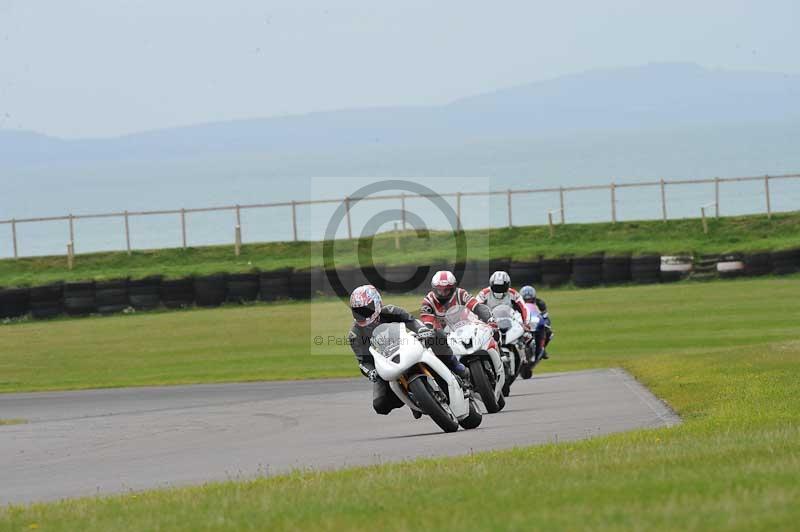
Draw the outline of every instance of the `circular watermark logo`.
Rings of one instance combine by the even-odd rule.
[[[349,198],[338,206],[328,222],[323,241],[323,261],[326,277],[334,293],[340,298],[349,299],[350,291],[355,287],[346,285],[335,263],[335,241],[338,230],[348,213],[348,208],[352,210],[358,203],[381,192],[400,191],[425,198],[440,213],[445,217],[454,235],[456,244],[455,275],[459,280],[463,277],[467,256],[467,241],[456,212],[444,198],[428,187],[412,181],[391,179],[369,184],[353,192]],[[431,236],[424,219],[416,213],[401,209],[392,208],[380,211],[369,219],[364,226],[358,239],[357,269],[368,283],[388,292],[409,292],[415,290],[428,280],[430,273],[430,265],[419,265],[408,278],[399,281],[387,278],[376,266],[376,258],[373,253],[374,241],[372,237],[381,227],[394,222],[405,221],[415,232],[418,238],[426,239]]]

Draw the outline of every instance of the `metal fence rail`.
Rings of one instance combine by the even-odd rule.
[[[286,201],[270,203],[241,204],[224,206],[141,211],[120,211],[107,213],[71,214],[54,216],[0,220],[0,225],[11,225],[13,257],[19,259],[17,232],[17,224],[62,221],[68,222],[70,239],[68,246],[74,247],[75,234],[74,227],[75,220],[110,218],[123,218],[127,253],[131,253],[129,218],[158,215],[180,215],[182,248],[187,248],[186,214],[227,211],[235,213],[236,221],[236,235],[240,234],[242,210],[281,208],[291,208],[293,240],[298,241],[297,206],[345,203],[348,238],[353,238],[350,202],[401,200],[401,209],[404,214],[406,198],[428,198],[434,195],[419,194],[409,195],[405,193],[362,197],[349,197],[313,200]],[[740,177],[647,181],[593,185],[567,186],[532,189],[515,189],[474,192],[457,192],[437,193],[436,197],[455,198],[457,218],[461,223],[461,199],[467,197],[507,196],[507,226],[513,227],[513,197],[527,195],[547,193],[558,193],[560,207],[548,213],[549,222],[552,227],[552,213],[560,212],[560,223],[566,223],[565,197],[567,193],[596,190],[609,190],[610,222],[617,223],[617,210],[616,189],[627,188],[661,187],[661,219],[668,221],[667,197],[666,192],[667,186],[686,185],[714,184],[715,203],[709,204],[715,206],[715,215],[719,217],[720,203],[720,184],[731,183],[762,181],[764,185],[765,199],[764,212],[771,218],[770,180],[800,179],[800,174],[782,174]]]

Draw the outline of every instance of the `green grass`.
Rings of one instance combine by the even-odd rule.
[[[27,420],[21,419],[0,419],[0,426],[18,425],[27,423]]]
[[[698,219],[674,220],[667,223],[655,221],[585,224],[569,224],[557,227],[555,237],[550,239],[548,229],[540,226],[489,230],[467,231],[468,257],[472,260],[506,257],[522,259],[540,256],[582,255],[600,252],[616,254],[637,253],[709,253],[780,249],[800,246],[800,212],[776,215],[770,220],[763,216],[732,217],[709,220],[709,235],[704,234]],[[73,271],[67,270],[65,256],[0,260],[0,286],[33,285],[60,280],[105,279],[127,276],[140,277],[152,274],[163,274],[171,277],[222,272],[237,272],[258,269],[267,270],[288,267],[304,268],[323,265],[322,244],[318,242],[245,244],[240,257],[234,257],[233,246],[219,246],[134,252],[130,258],[125,252],[110,252],[78,255]],[[395,248],[394,236],[381,235],[374,241],[374,255],[387,264],[421,264],[439,260],[452,260],[455,256],[455,241],[452,234],[435,232],[422,239],[411,232],[404,234],[400,251]],[[339,241],[336,245],[337,264],[356,264],[357,241]]]
[[[800,299],[800,276],[787,278],[557,291],[543,294],[552,308],[557,334],[546,370],[620,366],[634,374],[681,415],[685,423],[671,429],[641,430],[575,442],[324,473],[308,472],[247,482],[230,482],[104,498],[91,498],[0,510],[0,529],[24,530],[34,523],[43,530],[284,530],[307,529],[476,530],[584,529],[605,530],[793,530],[800,517]],[[102,363],[104,375],[87,375],[86,380],[133,383],[226,380],[241,377],[289,376],[281,367],[297,357],[296,377],[322,374],[315,365],[327,365],[330,375],[354,374],[354,364],[345,348],[333,348],[330,356],[309,357],[306,333],[326,335],[347,328],[346,310],[326,301],[319,310],[330,311],[329,320],[309,326],[311,311],[299,304],[65,321],[51,324],[24,323],[0,329],[5,341],[10,333],[14,348],[3,350],[1,375],[12,369],[18,390],[79,384],[82,372]],[[211,343],[202,354],[175,347],[176,339],[186,340],[211,323],[215,327],[198,344]],[[286,333],[286,323],[301,323],[299,331],[280,343],[260,343],[277,331]],[[125,351],[126,328],[138,329],[139,350]],[[410,306],[416,299],[399,297],[397,302]],[[107,343],[102,356],[93,352]]]

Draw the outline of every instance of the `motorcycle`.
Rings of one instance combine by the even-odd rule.
[[[545,321],[539,309],[535,303],[525,303],[529,313],[529,321],[530,327],[534,334],[534,342],[525,351],[526,356],[520,369],[520,376],[526,380],[532,378],[533,374],[533,370],[541,361],[544,350],[545,332]]]
[[[407,330],[403,323],[386,323],[378,326],[373,333],[370,348],[378,375],[389,384],[391,390],[411,409],[431,417],[436,424],[445,432],[456,432],[460,426],[466,429],[473,429],[481,424],[482,416],[474,398],[462,386],[446,365],[418,340],[415,334]]]
[[[490,326],[480,321],[475,314],[465,307],[458,305],[449,309],[445,315],[445,330],[448,334],[448,343],[455,356],[459,358],[460,362],[469,368],[471,380],[474,390],[479,394],[488,413],[497,413],[505,407],[505,399],[502,392],[505,381],[505,373],[504,366],[493,338],[493,331]]]
[[[506,377],[502,392],[507,397],[510,393],[510,386],[519,374],[525,357],[525,348],[523,340],[524,330],[521,316],[508,305],[503,304],[496,307],[491,311],[497,326],[500,337],[499,341],[501,357],[506,371]]]

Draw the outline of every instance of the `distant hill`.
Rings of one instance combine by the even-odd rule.
[[[501,90],[434,107],[399,107],[346,110],[302,115],[204,124],[146,132],[108,139],[63,140],[30,132],[0,131],[0,167],[47,163],[102,162],[125,160],[145,161],[244,152],[262,152],[266,154],[329,152],[340,149],[379,148],[464,144],[505,139],[547,138],[603,131],[653,130],[699,126],[705,128],[755,122],[800,121],[800,76],[775,73],[727,71],[680,63],[662,63],[630,68],[592,71]]]

